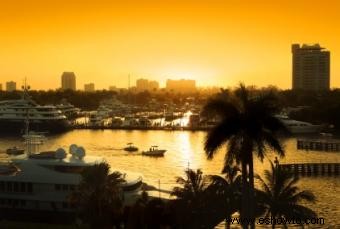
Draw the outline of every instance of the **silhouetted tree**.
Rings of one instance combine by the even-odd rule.
[[[112,228],[112,225],[119,220],[122,215],[123,199],[123,192],[121,188],[121,185],[124,181],[121,174],[117,172],[110,173],[110,168],[109,164],[103,162],[84,169],[81,182],[78,189],[72,193],[70,200],[78,209],[82,219],[90,224],[91,228]]]
[[[241,176],[239,175],[240,169],[236,166],[232,166],[228,165],[223,169],[224,176],[215,175],[211,175],[209,178],[211,179],[211,183],[207,189],[207,191],[215,200],[215,206],[219,211],[223,212],[224,217],[226,222],[226,228],[230,229],[230,221],[232,214],[240,210],[241,206]]]
[[[300,191],[297,185],[299,178],[289,171],[281,169],[278,163],[274,165],[271,161],[271,170],[265,170],[264,174],[265,180],[264,180],[259,176],[255,177],[260,181],[263,191],[258,191],[257,195],[261,204],[265,207],[266,211],[266,217],[278,218],[281,217],[299,219],[304,220],[304,219],[316,217],[316,213],[308,207],[301,205],[301,201],[310,202],[315,202],[315,196],[311,192],[306,190]],[[275,228],[277,222],[274,220],[271,228]]]
[[[234,162],[241,164],[242,172],[242,201],[241,216],[245,218],[254,218],[254,182],[253,153],[262,161],[265,155],[267,145],[281,156],[283,156],[284,152],[280,142],[276,137],[275,133],[286,128],[274,115],[280,110],[277,104],[277,99],[271,93],[259,94],[252,96],[242,83],[232,97],[221,94],[219,98],[212,99],[203,107],[203,113],[213,113],[218,115],[221,121],[212,129],[208,133],[205,144],[205,152],[207,153],[208,159],[212,159],[215,153],[222,145],[227,144],[227,152],[225,158],[225,166]],[[254,227],[253,223],[251,226]]]

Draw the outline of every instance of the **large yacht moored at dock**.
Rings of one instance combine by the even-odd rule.
[[[47,132],[51,133],[62,132],[68,129],[70,126],[66,116],[59,110],[55,106],[49,105],[42,106],[38,104],[30,98],[28,94],[26,88],[21,99],[13,100],[6,100],[0,101],[0,132],[11,133],[22,133],[25,128],[25,124],[26,120],[29,120],[30,126],[30,130],[35,131]]]
[[[10,157],[10,163],[6,164],[0,165],[0,208],[14,208],[20,210],[34,210],[66,212],[75,210],[69,203],[68,199],[73,191],[76,190],[81,181],[81,173],[85,168],[104,161],[102,157],[87,156],[83,147],[79,147],[73,144],[70,147],[69,153],[60,148],[55,151],[48,151],[42,152],[36,151],[43,140],[42,136],[29,134],[26,138],[27,148],[26,154]],[[124,198],[125,204],[133,203],[139,196],[139,192],[142,185],[142,175],[135,173],[118,171],[124,175],[125,183],[121,184],[124,192]]]

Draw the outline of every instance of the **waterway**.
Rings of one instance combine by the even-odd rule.
[[[145,182],[158,187],[160,182],[161,189],[171,190],[176,184],[175,180],[177,176],[183,176],[184,170],[189,167],[193,169],[200,168],[206,174],[219,174],[222,168],[226,149],[223,146],[217,153],[213,160],[207,160],[203,147],[206,135],[205,131],[160,131],[162,130],[149,131],[131,130],[133,131],[119,130],[74,130],[63,134],[50,136],[40,150],[52,150],[62,147],[66,149],[72,144],[76,144],[85,148],[88,155],[103,156],[113,169],[121,169],[141,173]],[[309,228],[340,228],[340,205],[340,176],[335,177],[306,177],[302,178],[299,185],[303,189],[309,189],[316,195],[317,199],[316,203],[310,205],[320,216],[325,218],[325,225],[313,226]],[[340,162],[340,152],[327,152],[305,151],[297,150],[296,145],[296,138],[288,138],[283,141],[285,148],[286,156],[279,161],[282,163],[305,162]],[[23,144],[21,137],[2,137],[0,140],[0,152],[5,152],[6,149],[15,145],[19,146]],[[160,149],[167,149],[165,156],[160,158],[154,158],[141,155],[141,150],[146,150],[153,145],[158,145]],[[275,154],[268,149],[267,157],[262,162],[257,159],[255,161],[255,172],[261,175],[265,169],[269,169],[269,159],[274,160]],[[135,153],[128,153],[122,150],[129,141],[140,149]],[[167,197],[167,194],[161,193],[162,197]],[[1,154],[3,159],[5,154]],[[221,224],[220,228],[224,228]]]

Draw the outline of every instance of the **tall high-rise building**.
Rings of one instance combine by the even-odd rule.
[[[61,89],[64,90],[76,90],[76,77],[74,73],[72,72],[63,72],[63,73],[61,77]]]
[[[84,84],[84,91],[87,92],[94,92],[95,91],[95,87],[94,83],[90,83],[88,84]]]
[[[12,81],[8,81],[10,82],[6,82],[6,91],[15,91],[16,89],[16,82]]]
[[[0,84],[0,91],[2,91],[2,84]]]
[[[299,89],[304,90],[320,91],[321,90],[329,90],[330,86],[330,52],[325,50],[319,44],[309,45],[304,44],[301,46],[298,44],[293,44],[292,47],[293,60],[292,61],[292,89],[295,90]]]

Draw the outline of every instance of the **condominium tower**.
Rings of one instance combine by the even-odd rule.
[[[316,91],[329,90],[330,86],[330,52],[321,47],[319,44],[309,45],[304,44],[301,46],[298,44],[292,44],[292,52],[293,56],[292,63],[292,90],[303,90]]]
[[[64,90],[76,90],[76,77],[74,73],[72,72],[63,72],[63,73],[61,77],[61,89]]]

